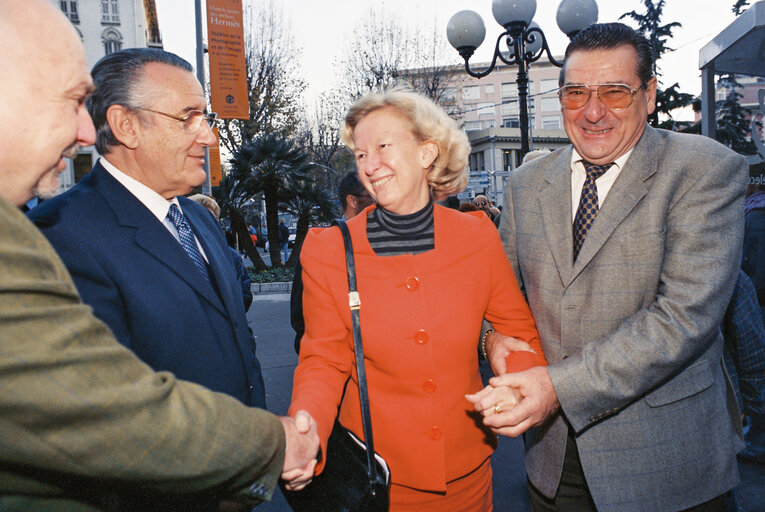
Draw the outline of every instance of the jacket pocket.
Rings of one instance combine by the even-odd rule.
[[[660,407],[692,396],[699,393],[712,386],[714,382],[714,377],[708,361],[702,360],[692,365],[670,380],[652,392],[645,396],[645,400],[648,405],[652,407]]]

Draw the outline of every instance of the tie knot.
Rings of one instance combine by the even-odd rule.
[[[608,163],[603,165],[598,165],[582,160],[586,171],[587,176],[593,178],[591,179],[596,180],[602,176],[613,164],[613,162]]]
[[[171,204],[168,212],[167,216],[176,227],[180,224],[182,224],[184,219],[182,213],[176,204]]]

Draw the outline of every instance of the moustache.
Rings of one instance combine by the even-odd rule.
[[[79,151],[79,144],[75,142],[70,146],[63,151],[62,153],[62,157],[70,159],[74,159],[77,155]]]

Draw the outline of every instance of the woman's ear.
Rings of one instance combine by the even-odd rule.
[[[435,142],[431,141],[425,141],[420,144],[420,154],[421,164],[423,168],[428,169],[433,165],[439,154],[439,147]]]
[[[119,142],[129,149],[135,149],[138,144],[138,120],[136,116],[127,110],[124,106],[115,104],[110,106],[107,110],[106,115],[106,119],[113,135]]]

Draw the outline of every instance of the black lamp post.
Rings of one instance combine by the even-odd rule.
[[[529,123],[527,99],[528,91],[528,74],[529,64],[538,60],[545,51],[550,62],[559,67],[563,64],[556,60],[552,55],[543,31],[532,19],[536,11],[536,0],[493,0],[492,11],[495,19],[505,30],[497,39],[493,58],[488,68],[482,71],[473,71],[469,65],[469,59],[484,40],[486,32],[483,20],[476,12],[469,10],[460,11],[451,18],[447,26],[447,37],[450,43],[465,60],[465,69],[468,74],[477,78],[485,77],[495,68],[498,59],[508,65],[518,65],[517,81],[519,101],[521,140],[521,157],[529,151]],[[559,27],[570,38],[581,30],[597,21],[598,9],[595,0],[562,0],[558,8],[556,19]],[[507,47],[506,51],[499,50],[504,40]]]

